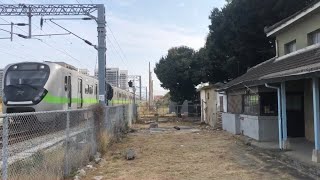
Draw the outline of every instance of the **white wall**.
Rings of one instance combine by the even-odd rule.
[[[239,115],[235,114],[227,113],[222,113],[222,126],[223,130],[225,130],[233,134],[240,134],[240,126]]]
[[[233,134],[242,134],[249,137],[259,141],[274,141],[278,140],[278,120],[276,116],[254,116],[239,114],[223,113],[222,116],[222,121],[223,129]]]

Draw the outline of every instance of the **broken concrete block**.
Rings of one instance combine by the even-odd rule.
[[[134,160],[136,155],[134,150],[130,149],[128,149],[126,153],[126,159],[129,160]]]

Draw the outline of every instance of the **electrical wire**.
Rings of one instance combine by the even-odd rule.
[[[112,30],[108,24],[106,24],[107,28],[110,30],[111,34],[115,41],[117,45],[120,50],[120,51],[126,60],[127,60],[126,56],[123,51],[119,43],[118,42],[118,41],[114,35],[113,31]]]
[[[51,22],[61,28],[70,33],[76,37],[82,40],[87,44],[91,46],[96,47],[96,46],[89,41],[85,39],[74,33],[66,28],[65,28],[57,23],[51,20],[50,19]]]

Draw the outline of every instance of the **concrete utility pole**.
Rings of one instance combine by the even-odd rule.
[[[104,5],[100,4],[98,6],[97,4],[98,14],[97,20],[98,28],[97,26],[98,36],[98,71],[99,89],[99,103],[105,105],[106,103],[106,55],[106,28],[105,13],[105,9]]]
[[[140,102],[142,99],[142,87],[141,78],[141,74],[139,77],[139,81],[140,95]]]
[[[151,100],[151,74],[150,65],[150,61],[149,64],[149,94],[148,107],[149,111],[150,110]]]

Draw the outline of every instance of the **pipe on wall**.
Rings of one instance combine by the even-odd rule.
[[[277,94],[278,108],[278,121],[279,137],[279,148],[282,149],[283,149],[282,142],[282,124],[281,113],[282,115],[281,106],[281,92],[280,87],[273,86],[269,85],[266,83],[265,82],[265,87],[272,89],[276,89],[277,90]]]

